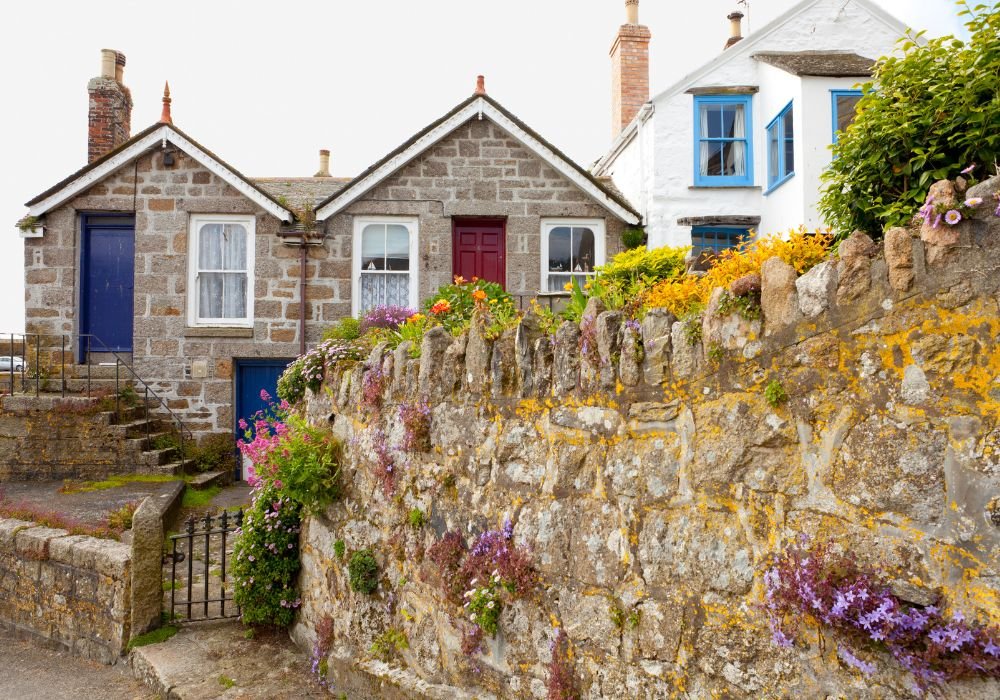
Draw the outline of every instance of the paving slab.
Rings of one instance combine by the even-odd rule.
[[[308,658],[294,645],[285,632],[275,631],[256,632],[252,639],[247,639],[245,628],[235,621],[195,623],[185,626],[173,637],[161,643],[136,648],[130,653],[129,661],[135,676],[168,700],[302,700],[322,699],[328,700],[333,697],[311,679]]]
[[[129,669],[122,664],[109,666],[71,656],[67,653],[42,647],[34,642],[19,639],[0,631],[0,698],[8,700],[153,700],[158,697],[155,691],[145,686],[128,673]]]
[[[130,482],[120,487],[84,492],[64,494],[58,491],[63,485],[62,481],[29,482],[19,481],[10,481],[0,484],[7,499],[13,502],[24,502],[44,510],[57,512],[79,522],[90,525],[100,524],[109,513],[119,509],[128,503],[140,501],[148,496],[164,494],[176,488],[175,482]]]

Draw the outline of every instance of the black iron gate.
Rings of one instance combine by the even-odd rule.
[[[239,616],[240,611],[233,601],[233,593],[227,574],[230,552],[227,546],[233,544],[234,538],[229,536],[241,527],[244,515],[242,508],[232,515],[226,511],[215,517],[209,514],[197,519],[192,515],[186,520],[184,533],[170,536],[171,548],[170,616],[172,620],[185,621],[204,621]],[[196,568],[196,559],[201,560]]]

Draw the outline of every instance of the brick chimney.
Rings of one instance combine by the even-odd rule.
[[[730,35],[723,49],[727,49],[743,39],[742,34],[741,21],[745,15],[738,11],[734,11],[726,17],[730,22]]]
[[[626,0],[627,21],[620,28],[610,52],[612,67],[612,138],[616,137],[632,120],[641,108],[649,99],[649,43],[652,35],[648,28],[638,23],[638,10],[639,0]]]
[[[101,54],[101,72],[99,76],[91,79],[88,84],[89,102],[88,127],[88,163],[95,161],[130,138],[132,101],[130,93],[123,83],[123,75],[125,63],[125,54],[111,49],[102,49]]]

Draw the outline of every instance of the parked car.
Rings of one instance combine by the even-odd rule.
[[[16,372],[20,372],[24,369],[25,365],[24,359],[18,356],[0,356],[0,372],[10,372],[12,368]]]

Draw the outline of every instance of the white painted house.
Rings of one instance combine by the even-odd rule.
[[[839,131],[851,121],[860,92],[855,87],[869,78],[875,59],[890,52],[907,27],[869,0],[804,0],[755,33],[741,37],[741,13],[731,13],[732,36],[717,57],[650,99],[642,59],[648,60],[649,31],[638,25],[638,0],[627,0],[628,23],[622,27],[612,49],[614,144],[593,169],[597,177],[609,177],[644,217],[650,248],[666,244],[721,249],[730,246],[750,229],[764,235],[804,225],[809,231],[826,228],[817,211],[821,173],[831,160],[830,147]]]

